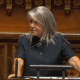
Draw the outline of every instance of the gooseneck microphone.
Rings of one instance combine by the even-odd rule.
[[[80,52],[80,50],[68,41],[64,38],[63,39],[64,41],[75,48],[76,50]],[[72,69],[70,74],[74,74],[72,72]]]
[[[68,41],[64,38],[63,39],[64,41],[70,45],[71,45],[77,50],[80,52],[80,50]]]
[[[13,78],[18,78],[17,74],[18,72],[18,57],[22,54],[23,54],[34,47],[39,45],[45,41],[46,40],[41,40],[41,41],[34,45],[28,49],[26,50],[18,56],[16,60],[15,71],[15,77]]]

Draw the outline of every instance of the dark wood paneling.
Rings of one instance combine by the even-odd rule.
[[[5,43],[0,43],[0,64],[1,62],[0,67],[0,73],[1,75],[0,76],[1,80],[6,80],[8,75],[7,72],[8,74],[7,67],[8,67],[7,64],[7,44]]]
[[[38,6],[45,6],[45,0],[42,0],[42,4],[41,5],[37,5],[35,4],[35,0],[32,0],[32,8],[34,8]]]
[[[5,80],[9,74],[13,73],[13,62],[17,48],[17,40],[19,39],[20,35],[25,34],[27,33],[14,33],[16,34],[9,32],[11,33],[0,33],[0,75],[1,73],[0,78],[1,80]],[[69,41],[75,46],[79,49],[80,49],[80,34],[64,34]],[[67,70],[67,75],[68,77],[73,76],[71,77],[77,76],[78,78],[78,74],[79,75],[77,71],[73,69],[72,72]],[[80,57],[80,53],[73,47],[71,45],[71,47],[77,56]],[[65,63],[66,65],[70,65],[66,62]]]
[[[51,0],[51,9],[63,9],[65,5],[65,1],[63,0],[62,0],[62,4],[59,6],[58,6],[54,4],[54,0]],[[58,0],[58,1],[59,1],[60,0]]]
[[[11,16],[7,16],[6,13],[6,9],[4,8],[0,8],[0,32],[28,32],[29,30],[29,24],[26,18],[26,10],[23,8],[13,8]],[[70,14],[69,16],[66,16],[64,12],[65,12],[64,9],[51,9],[52,12],[55,18],[57,25],[57,31],[65,33],[80,33],[80,9],[71,9]]]
[[[28,22],[26,18],[26,10],[22,8],[17,9],[19,8],[17,8],[13,9],[11,16],[7,16],[6,13],[6,9],[4,8],[0,8],[0,32],[28,32],[29,31]]]
[[[26,5],[25,0],[22,1],[24,2],[20,5],[17,5],[15,2],[15,0],[12,0],[13,8],[25,8],[25,3]]]
[[[0,4],[0,8],[6,8],[6,0],[3,0],[3,3],[4,4]],[[2,1],[2,0],[0,1],[1,3]]]
[[[80,33],[80,10],[72,9],[70,15],[71,16],[65,16],[64,10],[62,9],[53,9],[52,12],[54,15],[57,25],[57,31],[65,33]]]
[[[12,74],[12,65],[13,67],[12,62],[12,44],[11,43],[7,43],[7,48],[8,58],[7,56],[8,62],[8,75],[11,74]]]

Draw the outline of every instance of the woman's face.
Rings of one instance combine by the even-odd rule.
[[[40,38],[41,38],[42,35],[44,30],[42,25],[37,22],[32,18],[30,16],[29,21],[29,25],[30,31],[32,36],[36,36]]]

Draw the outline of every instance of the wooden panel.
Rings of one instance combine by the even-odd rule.
[[[74,52],[78,54],[79,53],[80,53],[79,51],[75,49],[72,45],[73,45],[80,50],[80,44],[72,44],[71,46],[70,44],[71,48],[75,51]],[[80,57],[80,54],[77,56]]]
[[[29,31],[28,22],[26,18],[26,10],[22,8],[17,9],[19,8],[17,8],[13,9],[12,14],[11,16],[7,16],[6,13],[6,12],[5,8],[0,8],[0,32],[25,32]]]
[[[12,4],[14,5],[13,8],[25,8],[25,0],[23,0],[22,4],[16,4],[15,0],[12,0]],[[20,0],[17,1],[20,2]]]
[[[7,45],[7,49],[8,57],[7,56],[8,64],[8,75],[12,73],[12,70],[11,72],[12,68],[12,64],[13,66],[12,61],[13,61],[12,56],[12,43],[8,43]]]
[[[74,0],[75,1],[71,0],[70,0],[67,2],[68,4],[66,5],[69,5],[69,2],[70,1],[70,6],[71,6],[69,11],[70,11],[69,15],[67,16],[65,15],[65,11],[64,9],[66,4],[65,2],[68,0],[51,0],[51,4],[50,2],[49,4],[47,3],[49,6],[51,6],[51,10],[54,15],[55,18],[57,23],[57,31],[65,33],[80,33],[80,29],[79,25],[80,27],[80,21],[79,23],[80,19],[80,4],[79,0],[78,1]],[[18,5],[15,1],[15,0],[12,0],[12,11],[7,13],[11,14],[12,15],[7,15],[6,4],[7,4],[6,1],[7,0],[1,0],[0,3],[0,32],[28,32],[29,30],[29,26],[28,22],[26,18],[26,13],[27,13],[25,8],[26,4],[26,0],[23,0],[23,1],[20,5],[19,2],[21,2],[21,0],[17,0],[18,2]],[[28,2],[30,5],[28,6],[29,8],[31,4],[31,9],[32,8],[33,8],[37,6],[47,6],[46,5],[46,0],[31,0],[31,3]],[[40,2],[42,3],[39,5],[38,4]],[[3,1],[4,1],[2,4],[1,3]],[[48,2],[48,0],[47,1]]]
[[[17,48],[17,44],[12,44],[12,64],[14,64],[14,60]],[[14,73],[13,68],[12,66],[12,73]]]
[[[52,12],[54,15],[57,25],[57,31],[65,33],[80,33],[80,9],[76,10],[78,9],[71,9],[71,11],[70,16],[65,16],[64,10],[62,9],[53,9]]]
[[[5,43],[0,43],[0,75],[1,73],[0,78],[2,80],[6,80],[7,78],[8,73],[7,75],[8,72],[7,69],[8,67],[7,62],[8,64],[7,59],[7,44]]]
[[[45,6],[45,0],[42,0],[42,4],[40,5],[36,5],[35,2],[36,1],[38,0],[32,0],[32,8],[34,8],[38,6]],[[39,1],[40,1],[41,0],[39,0]]]
[[[12,15],[11,16],[7,16],[6,13],[6,12],[5,8],[0,8],[0,32],[28,32],[29,30],[29,26],[28,22],[26,18],[26,10],[22,8],[13,8]],[[51,10],[54,15],[57,25],[57,31],[65,33],[80,33],[80,21],[79,23],[80,19],[80,10],[78,9],[71,9],[71,12],[69,16],[66,16],[64,12],[64,9],[53,9]]]
[[[51,2],[52,9],[56,8],[55,9],[63,9],[64,8],[65,2],[64,0],[61,0],[59,1],[59,0],[51,0],[52,2]],[[56,4],[55,2],[57,2]],[[61,3],[61,4],[60,3]],[[60,5],[59,4],[60,4]]]

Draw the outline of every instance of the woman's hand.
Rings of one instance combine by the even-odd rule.
[[[8,80],[9,79],[13,77],[15,77],[15,74],[11,74],[8,76]]]
[[[72,68],[74,68],[78,71],[80,72],[80,59],[76,56],[74,56],[68,60],[68,63],[74,67]]]
[[[24,63],[24,61],[20,58],[18,58],[18,72],[17,76],[20,77],[21,77],[22,73],[21,74],[22,67]],[[15,74],[9,74],[11,75],[8,76],[8,80],[9,79],[16,76],[15,75]],[[15,73],[15,68],[16,60],[17,58],[14,59],[14,65],[13,66],[14,70],[13,68],[14,72]]]
[[[15,74],[11,74],[8,76],[8,80],[9,79],[13,77],[15,77]],[[17,74],[17,77],[21,77],[21,74]]]

